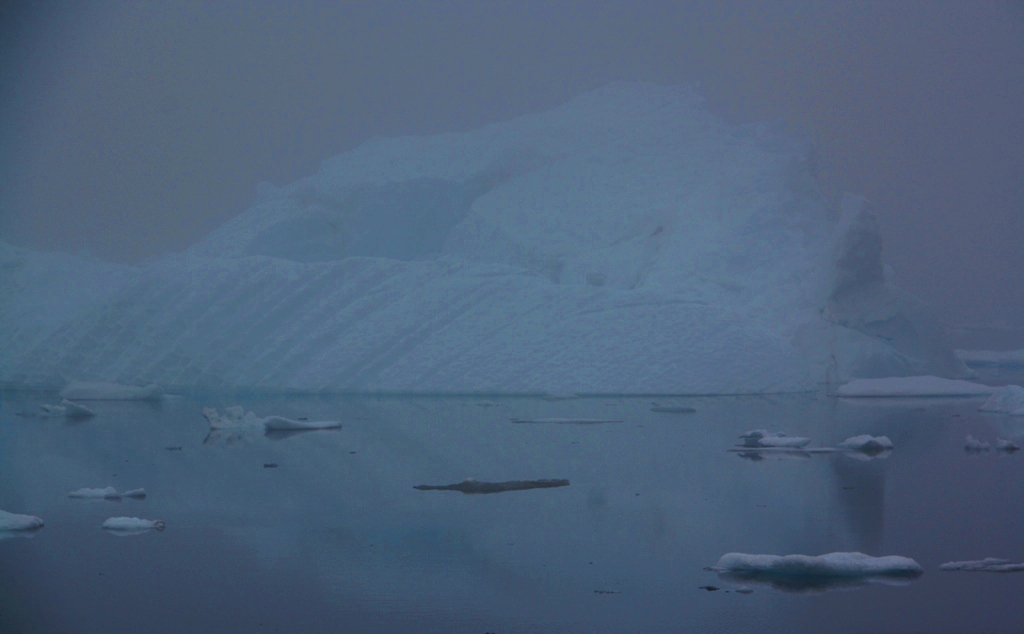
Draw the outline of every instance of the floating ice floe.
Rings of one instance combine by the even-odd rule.
[[[163,395],[163,388],[157,385],[149,385],[144,387],[102,382],[92,382],[72,381],[61,391],[60,396],[65,399],[80,400],[159,400]]]
[[[342,424],[338,421],[307,421],[291,419],[274,415],[262,418],[257,416],[251,411],[246,411],[240,406],[233,406],[225,409],[225,413],[222,417],[215,408],[204,408],[203,413],[213,430],[230,429],[264,429],[270,431],[283,431],[341,428]]]
[[[1001,438],[997,438],[994,444],[980,440],[969,434],[965,438],[964,450],[968,452],[984,452],[992,450],[1008,453],[1013,453],[1022,449],[1019,445],[1009,440]]]
[[[792,437],[782,432],[773,432],[762,429],[758,429],[745,432],[737,437],[743,440],[742,446],[754,448],[803,448],[810,444],[811,439],[806,437]]]
[[[1014,385],[1010,385],[998,389],[979,407],[979,411],[992,412],[1001,412],[1016,416],[1024,416],[1024,387]]]
[[[976,350],[958,350],[954,351],[958,358],[966,364],[970,366],[986,366],[1013,367],[1024,366],[1024,350],[1002,351]]]
[[[623,419],[585,418],[535,418],[519,419],[513,418],[510,422],[520,424],[574,424],[581,425],[611,423],[622,423]]]
[[[95,413],[89,408],[66,399],[63,399],[59,405],[40,404],[40,408],[43,412],[42,416],[49,416],[56,417],[61,416],[69,418],[85,418],[95,416]]]
[[[848,438],[836,446],[839,450],[858,452],[870,455],[877,455],[887,451],[891,451],[894,447],[892,441],[886,436],[873,436],[865,434]]]
[[[1007,559],[989,558],[981,560],[955,561],[945,563],[939,566],[940,570],[951,571],[959,570],[964,571],[996,572],[1001,573],[1016,572],[1020,572],[1024,571],[1024,563],[1014,563]]]
[[[835,552],[819,556],[795,555],[778,556],[774,555],[731,553],[723,555],[715,566],[708,568],[718,573],[728,580],[763,583],[784,591],[795,592],[822,591],[842,587],[858,586],[869,582],[902,585],[922,575],[924,571],[917,562],[910,558],[899,556],[874,557],[858,552]]]
[[[163,531],[166,525],[163,520],[152,520],[142,519],[135,517],[111,517],[102,523],[102,528],[107,530],[115,534],[127,535],[132,534],[139,534],[151,530]]]
[[[146,497],[146,493],[144,489],[140,488],[129,490],[123,493],[119,493],[114,487],[109,486],[104,488],[85,488],[79,489],[68,494],[68,498],[83,499],[107,499],[112,500],[124,498],[130,498],[141,499]]]
[[[840,386],[834,395],[844,397],[938,397],[961,396],[980,396],[992,394],[997,391],[997,388],[968,381],[942,378],[934,376],[912,376],[908,377],[894,377],[874,379],[857,379]]]
[[[563,479],[521,480],[498,482],[482,482],[469,478],[460,483],[445,485],[418,485],[413,488],[420,490],[434,490],[457,491],[467,494],[483,494],[542,488],[552,488],[569,486],[569,480]]]
[[[15,514],[0,510],[0,533],[7,532],[33,531],[44,526],[43,520],[35,516]]]

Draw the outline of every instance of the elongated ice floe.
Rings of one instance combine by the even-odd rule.
[[[56,417],[61,416],[69,418],[85,418],[95,416],[95,413],[89,408],[66,399],[63,399],[59,405],[40,404],[40,408],[43,412],[42,416],[51,416]]]
[[[40,518],[35,516],[16,514],[0,510],[0,532],[32,531],[44,526],[44,521]]]
[[[306,421],[291,419],[274,415],[262,418],[257,416],[251,411],[246,411],[240,406],[233,406],[225,409],[224,416],[220,415],[215,408],[204,408],[203,413],[209,422],[212,429],[263,429],[271,431],[300,430],[308,430],[339,428],[343,425],[338,421]]]
[[[951,571],[957,570],[964,571],[997,572],[1001,573],[1016,572],[1024,572],[1024,562],[1020,563],[1015,563],[1010,560],[994,558],[986,558],[982,560],[952,561],[940,565],[940,570]]]
[[[934,397],[957,396],[979,396],[993,394],[998,388],[962,380],[948,379],[933,376],[912,376],[908,377],[894,377],[874,379],[857,379],[840,386],[834,394],[842,397]]]
[[[797,448],[802,448],[807,446],[812,440],[806,437],[792,437],[782,432],[773,432],[762,429],[748,431],[737,437],[743,440],[742,446],[747,447],[757,447],[768,448],[772,447]]]
[[[152,530],[163,531],[166,525],[163,520],[154,520],[142,519],[135,517],[110,517],[102,524],[102,528],[115,533],[126,534],[136,534]]]
[[[65,399],[76,400],[159,400],[163,395],[163,389],[157,385],[149,385],[143,387],[104,382],[92,382],[72,381],[61,391],[60,396]]]
[[[954,352],[958,358],[969,366],[990,366],[1011,367],[1024,366],[1024,350],[1002,351],[978,350],[965,350],[959,349]]]
[[[998,389],[979,407],[979,411],[1005,413],[1016,416],[1024,416],[1024,387],[1014,385],[1010,385]]]
[[[900,556],[873,557],[859,552],[836,552],[818,556],[796,555],[779,556],[759,554],[729,553],[722,556],[715,566],[709,568],[728,579],[765,583],[781,590],[795,592],[822,591],[837,587],[855,586],[870,582],[898,585],[915,579],[924,573],[922,567],[912,559]]]
[[[146,493],[144,489],[140,488],[130,490],[120,493],[113,487],[109,486],[104,488],[82,488],[68,494],[68,498],[85,499],[119,499],[124,497],[140,499],[146,497]]]
[[[585,418],[528,418],[524,419],[512,418],[511,422],[519,424],[574,424],[581,425],[611,423],[622,423],[623,419]]]

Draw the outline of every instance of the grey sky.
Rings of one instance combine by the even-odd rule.
[[[698,81],[712,109],[732,121],[782,118],[820,143],[823,180],[829,192],[856,191],[872,199],[883,224],[887,259],[898,273],[898,283],[936,306],[947,321],[1024,320],[1024,12],[1021,2],[970,0],[955,2],[705,2],[408,1],[404,2],[111,2],[10,4],[0,23],[0,229],[13,243],[44,249],[89,252],[104,259],[131,261],[182,248],[248,206],[259,180],[282,184],[312,173],[323,159],[351,148],[371,137],[462,130],[555,106],[584,91],[618,79],[670,83]]]

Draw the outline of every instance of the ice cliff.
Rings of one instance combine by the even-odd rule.
[[[618,83],[583,95],[554,110],[463,133],[375,140],[324,163],[317,174],[284,187],[260,186],[258,203],[185,251],[136,266],[119,266],[3,246],[0,250],[2,350],[0,382],[9,386],[59,386],[71,379],[182,388],[524,393],[756,393],[815,389],[820,383],[858,377],[921,374],[952,376],[962,371],[925,308],[887,284],[877,226],[864,200],[848,197],[839,210],[830,210],[817,186],[806,148],[769,125],[730,126],[703,109],[701,100],[690,88]]]

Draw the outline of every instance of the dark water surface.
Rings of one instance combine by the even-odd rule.
[[[1024,574],[940,572],[943,561],[996,557],[1024,561],[1024,455],[966,454],[963,437],[1024,439],[1024,419],[976,412],[979,400],[836,401],[822,396],[575,400],[444,398],[298,397],[180,398],[157,403],[90,402],[98,416],[79,422],[15,415],[60,400],[52,393],[6,393],[0,410],[0,510],[42,516],[47,526],[30,538],[0,539],[0,633],[285,632],[605,633],[754,632],[1024,632]],[[706,568],[729,551],[774,554],[850,551],[913,557],[926,573],[903,587],[879,584],[794,594],[756,583],[748,595]],[[725,451],[747,429],[763,427],[812,437],[815,445],[831,445],[857,434],[889,435],[897,447],[888,458],[861,461],[841,454],[755,460]],[[268,436],[254,432],[209,434],[201,407],[235,405],[266,415],[343,420],[343,429]],[[566,487],[478,495],[413,489],[414,485],[455,483],[469,477],[484,481],[569,479]],[[120,538],[99,528],[107,517],[122,515],[166,520],[167,530]],[[149,495],[143,501],[79,501],[65,497],[76,488],[109,486],[122,490],[144,486]],[[513,424],[509,420],[539,417],[622,418],[625,422],[601,424]],[[694,414],[651,413],[651,401],[697,408]]]

